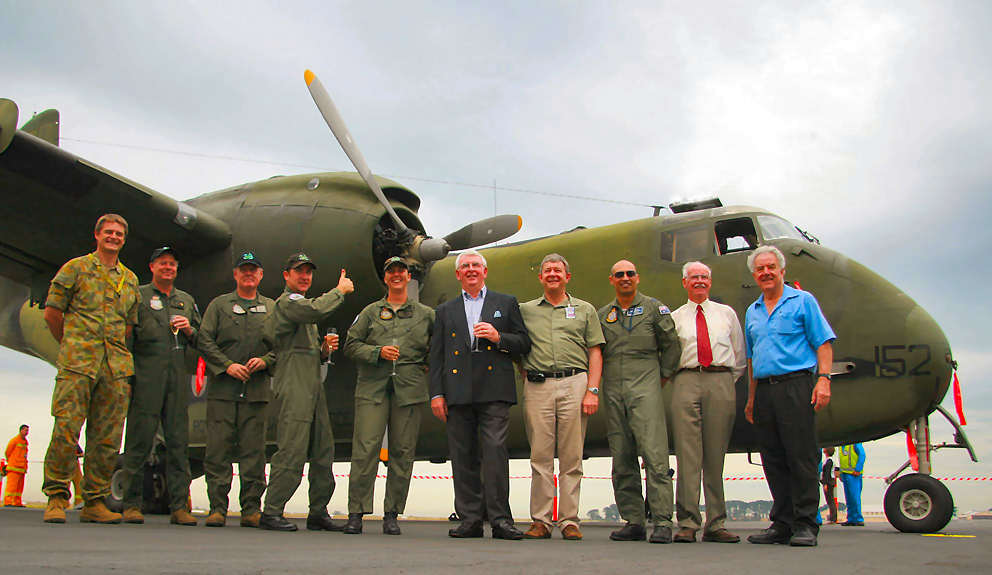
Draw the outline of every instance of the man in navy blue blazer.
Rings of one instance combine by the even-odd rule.
[[[455,262],[455,274],[462,287],[461,294],[437,308],[430,353],[430,383],[431,409],[435,416],[447,423],[447,434],[454,479],[455,509],[463,523],[448,532],[454,538],[482,537],[484,511],[491,525],[493,538],[516,540],[522,539],[523,534],[515,528],[509,504],[509,470],[506,444],[509,422],[509,408],[517,401],[513,359],[529,352],[531,344],[515,297],[486,290],[485,282],[488,271],[485,258],[476,250],[460,253]]]

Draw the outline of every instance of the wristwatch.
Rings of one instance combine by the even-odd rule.
[[[822,377],[824,377],[830,381],[832,380],[831,374],[827,373],[818,373],[817,376],[818,379]]]
[[[589,387],[588,386],[587,391],[597,396],[599,395],[599,387]]]

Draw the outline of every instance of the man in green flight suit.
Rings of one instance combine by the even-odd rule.
[[[188,511],[189,486],[191,479],[188,457],[188,408],[191,392],[186,352],[188,346],[195,346],[200,317],[192,296],[174,286],[179,264],[171,247],[161,247],[152,252],[149,265],[152,275],[152,282],[139,287],[141,302],[138,311],[138,324],[133,333],[132,348],[135,366],[122,463],[123,483],[125,487],[123,520],[127,523],[141,524],[145,521],[141,511],[144,482],[144,465],[154,445],[155,435],[161,422],[166,448],[166,478],[172,524],[192,526],[198,522]]]
[[[397,517],[404,509],[409,489],[422,412],[428,399],[427,359],[434,322],[434,310],[407,298],[407,286],[412,278],[408,266],[401,257],[391,257],[384,264],[384,279],[388,291],[386,296],[364,308],[348,331],[344,354],[357,363],[358,377],[355,392],[355,419],[349,485],[349,518],[343,532],[350,534],[362,533],[362,516],[373,511],[373,492],[380,448],[385,431],[388,427],[388,466],[382,532],[389,535],[401,535]]]
[[[627,525],[611,533],[610,538],[616,541],[644,540],[646,536],[644,499],[642,495],[638,455],[643,456],[647,482],[647,498],[655,525],[650,538],[651,543],[672,543],[673,488],[668,465],[669,447],[662,387],[677,370],[681,353],[681,347],[669,308],[654,298],[638,292],[639,276],[633,263],[622,259],[611,268],[610,281],[616,291],[616,299],[598,310],[606,343],[604,350],[603,393],[607,418],[607,435],[613,462],[613,483],[617,507]]]
[[[207,391],[207,435],[204,467],[210,510],[205,524],[210,527],[223,527],[226,522],[232,478],[232,462],[239,461],[241,527],[258,527],[261,511],[261,497],[265,489],[265,414],[270,392],[270,375],[275,365],[275,353],[264,329],[266,319],[273,310],[275,302],[256,291],[263,276],[262,264],[253,252],[247,251],[237,259],[233,272],[236,287],[235,291],[215,297],[206,308],[198,339],[198,346],[206,361],[211,378]]]
[[[320,339],[316,323],[325,320],[343,301],[345,295],[354,291],[354,286],[343,268],[337,287],[316,298],[308,299],[305,294],[311,285],[316,266],[305,253],[297,253],[290,256],[284,268],[285,291],[277,300],[266,327],[274,343],[276,358],[273,389],[275,397],[282,401],[278,418],[277,449],[271,460],[270,480],[265,507],[258,526],[265,530],[296,531],[298,527],[283,516],[285,504],[299,487],[305,462],[309,461],[309,512],[306,525],[309,530],[339,531],[344,527],[332,521],[326,509],[335,485],[332,470],[334,442],[320,368],[321,360],[338,347],[338,336],[332,333]]]

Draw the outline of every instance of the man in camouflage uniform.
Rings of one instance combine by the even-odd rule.
[[[373,491],[378,463],[378,456],[384,433],[388,427],[388,463],[382,532],[391,535],[402,534],[397,519],[404,509],[409,489],[422,412],[428,399],[427,357],[434,321],[434,310],[407,297],[407,286],[411,279],[408,266],[401,257],[391,257],[384,264],[384,278],[388,291],[386,296],[364,308],[348,331],[344,354],[357,364],[358,376],[355,392],[355,419],[349,485],[349,518],[343,532],[350,534],[362,533],[362,516],[373,511]]]
[[[164,435],[166,454],[166,478],[172,524],[194,526],[198,522],[188,511],[189,486],[191,479],[188,457],[188,408],[191,390],[186,352],[188,347],[195,346],[200,317],[192,296],[174,286],[179,264],[171,247],[162,247],[153,251],[149,264],[153,282],[139,287],[142,300],[138,311],[139,323],[135,329],[132,346],[135,366],[131,403],[128,412],[122,470],[125,489],[123,521],[140,525],[145,521],[141,512],[145,463],[155,444],[155,436],[160,424]]]
[[[612,473],[615,498],[620,513],[627,525],[611,533],[610,538],[616,541],[644,540],[646,536],[644,502],[638,456],[643,457],[646,476],[647,497],[654,523],[650,541],[654,543],[672,543],[673,488],[668,465],[669,445],[662,391],[663,386],[677,371],[682,350],[669,308],[656,299],[638,292],[639,276],[633,263],[622,259],[613,266],[609,280],[615,289],[617,299],[598,310],[606,342],[604,350],[603,391],[607,421],[607,437],[613,461]]]
[[[42,489],[49,499],[43,518],[48,523],[64,523],[70,495],[69,487],[77,462],[75,450],[82,425],[86,422],[85,472],[83,482],[84,507],[80,515],[81,522],[119,523],[122,516],[105,508],[104,499],[110,492],[110,479],[114,469],[130,392],[127,378],[133,374],[132,356],[126,345],[126,337],[137,322],[140,299],[137,276],[117,260],[127,234],[127,222],[120,215],[108,214],[98,219],[95,227],[96,251],[71,260],[63,265],[51,282],[44,317],[51,333],[61,345],[56,365],[58,370],[52,401],[52,414],[55,418],[51,440],[45,458],[45,480]]]
[[[332,469],[334,442],[320,368],[321,360],[338,347],[338,335],[329,333],[324,339],[319,336],[316,323],[325,320],[343,302],[344,296],[354,290],[353,284],[342,268],[338,286],[317,298],[309,299],[304,296],[312,283],[315,265],[305,253],[291,255],[284,268],[285,291],[277,300],[266,327],[274,344],[276,359],[273,389],[275,397],[281,401],[278,419],[277,450],[271,460],[270,480],[265,507],[258,526],[264,529],[283,531],[297,531],[297,526],[283,517],[284,506],[299,486],[305,462],[309,461],[309,512],[306,525],[309,530],[339,531],[344,527],[332,521],[326,509],[335,485]]]
[[[225,525],[232,479],[232,462],[239,461],[241,527],[258,527],[261,511],[261,497],[265,489],[265,411],[269,399],[270,375],[276,363],[271,341],[265,335],[264,322],[274,308],[274,301],[258,293],[257,288],[263,276],[262,264],[252,252],[245,252],[236,261],[233,274],[236,285],[235,291],[216,297],[206,308],[198,339],[198,346],[206,361],[211,378],[207,391],[207,436],[204,466],[210,510],[205,525],[219,528]]]

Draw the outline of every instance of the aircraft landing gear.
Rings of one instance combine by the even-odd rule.
[[[922,416],[911,423],[906,432],[912,436],[916,451],[915,456],[918,472],[898,477],[906,469],[912,465],[912,457],[884,481],[889,484],[884,497],[884,509],[886,517],[892,526],[903,532],[916,533],[929,533],[938,532],[946,526],[952,517],[954,506],[952,495],[945,485],[931,476],[931,452],[941,448],[960,448],[967,449],[973,461],[978,462],[973,449],[957,420],[942,407],[938,405],[937,409],[955,428],[954,443],[930,444],[928,416]]]

